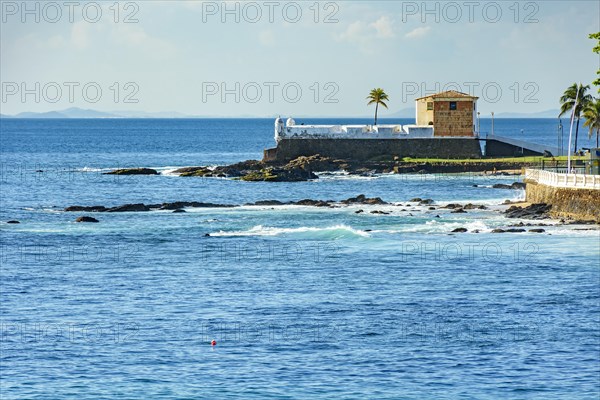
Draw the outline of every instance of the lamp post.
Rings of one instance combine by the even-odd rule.
[[[558,138],[557,139],[558,142],[559,156],[562,156],[563,154],[563,129],[562,120],[559,116],[558,132],[557,133]]]
[[[492,118],[491,133],[493,137],[494,135],[494,112],[492,110],[491,114]]]
[[[477,112],[477,133],[480,138],[480,112]]]

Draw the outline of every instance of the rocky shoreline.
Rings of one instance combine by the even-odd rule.
[[[246,206],[282,206],[289,205],[317,207],[339,208],[354,205],[362,205],[369,206],[380,205],[400,208],[397,212],[408,213],[418,211],[412,207],[418,206],[427,207],[427,211],[441,210],[448,211],[452,214],[457,213],[466,213],[475,210],[487,210],[487,206],[479,204],[464,204],[452,203],[441,206],[431,199],[414,198],[404,203],[390,203],[378,197],[369,198],[362,194],[342,201],[306,199],[295,201],[284,202],[277,200],[264,200],[243,204],[225,204],[205,202],[173,202],[154,204],[133,203],[113,207],[99,206],[85,206],[75,205],[67,207],[62,211],[69,212],[82,212],[103,213],[126,212],[171,211],[175,213],[184,213],[186,208],[232,208]],[[501,212],[509,219],[547,220],[551,218],[551,205],[541,203],[524,206],[513,205]],[[505,229],[496,229],[491,233],[518,233],[527,231],[522,227],[543,226],[548,226],[541,223],[521,223],[510,225]],[[582,220],[573,220],[569,221],[561,220],[561,224],[569,225],[578,224],[594,224],[594,221]],[[75,222],[99,222],[95,218],[87,216],[81,216]],[[371,210],[370,214],[390,215],[393,211],[387,210]],[[449,233],[464,233],[469,232],[466,228],[458,228]],[[529,229],[529,232],[542,233],[544,228]],[[366,213],[362,208],[354,212],[357,214]],[[441,218],[438,214],[434,218]],[[470,233],[479,233],[479,231],[474,231]]]
[[[459,163],[453,162],[441,163],[390,161],[377,161],[359,162],[343,159],[335,159],[318,155],[302,156],[283,164],[253,160],[249,160],[229,165],[213,167],[205,166],[186,167],[177,169],[171,172],[181,177],[230,178],[246,181],[285,182],[298,182],[318,179],[317,173],[342,171],[352,175],[369,175],[387,173],[409,174],[414,173],[422,174],[439,173],[465,173],[469,172],[482,173],[498,173],[498,171],[511,171],[520,170],[525,164],[521,163],[499,162],[491,163],[487,162],[469,162]],[[131,168],[129,169],[120,169],[105,173],[112,175],[158,175],[158,171],[148,168]],[[499,172],[506,175],[506,172]]]

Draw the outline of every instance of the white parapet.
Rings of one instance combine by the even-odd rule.
[[[525,179],[540,184],[553,187],[568,188],[593,189],[600,190],[600,175],[591,175],[579,173],[558,173],[549,171],[534,169],[525,169]]]
[[[297,125],[293,119],[289,118],[285,126],[279,117],[275,123],[275,137],[276,141],[283,139],[390,139],[427,138],[433,137],[433,126],[418,126],[384,125]]]

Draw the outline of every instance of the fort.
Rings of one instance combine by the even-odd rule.
[[[416,99],[416,123],[408,125],[393,124],[381,125],[311,125],[297,124],[293,118],[288,118],[285,124],[281,118],[275,119],[275,137],[276,147],[264,151],[263,162],[286,162],[301,156],[310,156],[318,154],[328,157],[358,161],[367,161],[377,159],[390,159],[408,157],[418,158],[477,159],[486,156],[502,157],[525,156],[534,156],[548,154],[557,155],[557,150],[551,147],[495,136],[480,137],[475,124],[477,116],[477,97],[455,91],[447,91]]]

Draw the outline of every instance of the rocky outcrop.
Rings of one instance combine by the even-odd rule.
[[[521,189],[521,190],[526,188],[526,184],[524,183],[519,182],[515,182],[510,185],[504,184],[495,184],[491,187],[497,189],[508,189],[517,190]]]
[[[269,167],[262,169],[259,171],[254,171],[244,174],[240,179],[244,181],[254,181],[277,182],[298,182],[318,179],[318,176],[309,170],[298,167],[286,167],[282,168],[277,168]]]
[[[20,221],[14,220],[11,220],[7,221],[7,224],[20,224]]]
[[[600,224],[600,190],[588,189],[562,188],[548,186],[532,182],[528,182],[526,192],[526,201],[533,203],[546,203],[551,205],[551,209],[550,216],[557,218],[563,218],[587,221],[593,221]]]
[[[343,204],[357,204],[378,205],[384,205],[389,204],[378,197],[372,198],[368,198],[364,195],[362,194],[356,197],[347,199],[342,201]]]
[[[75,222],[81,223],[82,222],[93,223],[97,223],[100,221],[92,217],[86,216],[81,216],[76,219]]]
[[[537,219],[544,219],[549,218],[549,213],[552,207],[553,206],[543,203],[536,204],[532,204],[526,207],[512,206],[504,212],[507,218],[512,218]]]
[[[106,212],[131,212],[150,211],[150,207],[146,206],[147,205],[140,203],[136,203],[138,204],[128,204],[120,206],[107,209]]]
[[[128,204],[114,207],[96,206],[80,206],[78,205],[66,207],[63,211],[70,212],[141,212],[155,210],[172,210],[180,212],[185,208],[229,208],[236,207],[236,205],[214,203],[198,202],[194,201],[190,202],[179,201],[179,202],[152,204],[147,205],[142,203]],[[264,200],[253,203],[248,203],[245,205],[267,206],[290,205],[321,207],[338,207],[340,204],[347,205],[361,204],[366,205],[383,205],[390,204],[378,197],[369,198],[363,194],[338,202],[334,200],[321,200],[305,199],[297,201],[283,202],[276,200]]]
[[[156,170],[148,168],[130,168],[128,169],[119,169],[105,173],[103,174],[108,175],[156,175],[160,174]]]
[[[65,208],[64,211],[71,212],[102,212],[107,211],[107,208],[103,206],[72,206]]]

